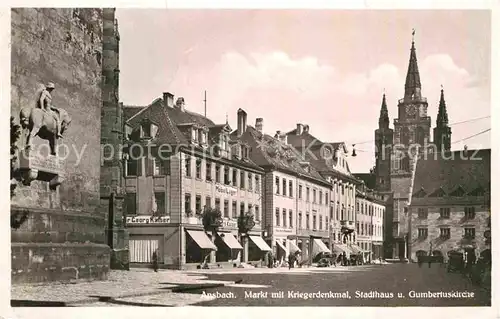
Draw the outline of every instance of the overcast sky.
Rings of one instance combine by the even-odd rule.
[[[262,10],[187,10],[117,9],[121,39],[120,46],[120,101],[130,105],[146,105],[167,91],[185,98],[187,109],[200,113],[204,113],[203,94],[207,90],[207,116],[222,124],[228,115],[230,125],[236,129],[236,114],[238,107],[247,110],[249,124],[254,125],[256,117],[264,117],[264,132],[274,134],[276,130],[287,131],[294,129],[297,123],[308,124],[312,134],[325,141],[333,142],[344,141],[350,146],[357,142],[358,156],[349,160],[353,172],[366,172],[374,165],[373,142],[359,144],[373,139],[377,125],[382,95],[385,89],[391,122],[397,114],[397,100],[403,97],[405,76],[408,65],[412,28],[416,29],[415,40],[423,94],[429,101],[429,113],[434,128],[441,86],[443,85],[451,123],[490,115],[490,15],[488,11],[454,11],[450,10],[420,11]],[[490,119],[452,126],[452,142],[473,135],[491,127]],[[469,148],[490,148],[490,134],[486,133],[465,141]],[[464,144],[456,143],[454,148],[462,148]]]

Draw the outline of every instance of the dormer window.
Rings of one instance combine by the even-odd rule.
[[[133,132],[133,128],[130,124],[126,123],[125,126],[125,136],[126,140],[129,140],[130,139]]]
[[[140,129],[140,138],[143,139],[151,139],[155,138],[158,130],[158,126],[150,120],[149,119],[145,119],[141,122]]]
[[[198,130],[194,128],[192,128],[191,131],[191,140],[194,142],[198,142]]]
[[[249,157],[249,147],[247,146],[241,146],[241,155],[242,159],[248,159]]]

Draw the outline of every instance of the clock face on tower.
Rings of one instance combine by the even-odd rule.
[[[412,105],[409,105],[407,108],[407,113],[410,117],[414,118],[417,112],[417,110],[416,106]]]

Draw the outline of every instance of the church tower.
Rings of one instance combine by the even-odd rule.
[[[389,128],[389,123],[390,123],[386,101],[386,97],[384,93],[382,100],[379,119],[379,125],[375,132],[375,165],[376,187],[378,191],[391,191],[390,179],[391,167],[390,169],[391,159],[391,150],[393,142],[393,130]]]
[[[438,113],[436,121],[436,126],[433,131],[434,135],[433,137],[433,141],[437,148],[438,152],[445,151],[449,151],[451,148],[451,129],[448,123],[448,117],[444,95],[444,91],[445,90],[441,89],[441,93],[439,105]]]

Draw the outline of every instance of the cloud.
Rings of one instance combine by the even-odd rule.
[[[373,131],[377,128],[382,93],[385,88],[391,121],[397,116],[397,100],[403,96],[407,64],[399,67],[389,63],[383,63],[366,72],[345,74],[338,71],[335,65],[328,65],[311,56],[293,58],[282,51],[263,53],[255,53],[244,55],[237,52],[228,52],[222,55],[218,63],[204,70],[194,72],[188,69],[187,73],[175,80],[172,86],[174,92],[182,93],[186,98],[187,107],[202,113],[202,88],[206,88],[208,92],[209,116],[219,122],[224,121],[228,112],[230,123],[236,123],[236,109],[243,108],[247,111],[249,118],[248,123],[253,125],[252,118],[264,117],[264,131],[272,135],[276,130],[287,131],[293,129],[296,123],[305,123],[310,125],[311,133],[321,139],[331,141],[345,141],[349,144],[373,139]],[[434,54],[422,58],[419,62],[423,95],[429,98],[428,114],[434,123],[442,84],[445,89],[451,122],[489,114],[489,94],[470,86],[472,79],[469,72],[455,63],[451,56],[444,54]],[[368,143],[357,147],[367,151],[356,158],[351,165],[354,171],[367,171],[373,161],[372,145]],[[462,128],[452,129],[460,135]]]

